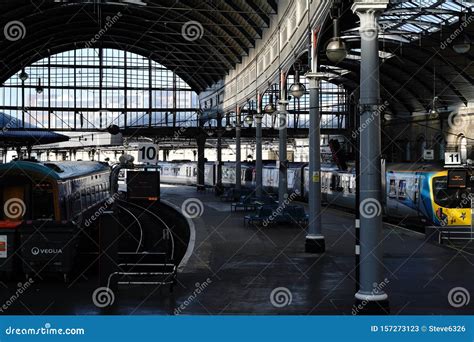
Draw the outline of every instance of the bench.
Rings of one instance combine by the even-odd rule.
[[[261,224],[267,220],[269,224],[271,222],[270,217],[274,215],[275,211],[278,207],[277,205],[264,205],[260,207],[259,207],[255,214],[251,215],[246,215],[244,218],[244,224],[245,226],[250,225],[254,225],[258,223]]]
[[[246,211],[249,210],[255,210],[258,206],[258,204],[256,203],[254,198],[246,196],[241,196],[239,202],[235,202],[231,204],[231,211],[237,211],[238,208],[241,208]]]

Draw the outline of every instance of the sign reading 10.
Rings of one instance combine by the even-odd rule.
[[[138,149],[138,162],[143,163],[156,163],[158,158],[158,153],[159,149],[157,144],[139,144]]]

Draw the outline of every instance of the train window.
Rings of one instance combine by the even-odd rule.
[[[90,188],[87,188],[86,193],[86,199],[87,207],[90,207],[92,204],[92,199],[91,192]]]
[[[434,177],[433,180],[433,189],[434,199],[435,203],[442,207],[447,208],[471,208],[471,201],[469,195],[469,189],[461,188],[448,188],[447,183],[447,177]]]
[[[406,180],[400,180],[399,183],[398,194],[398,198],[401,199],[405,199],[406,197],[406,187],[407,183]]]
[[[74,214],[80,213],[81,211],[81,196],[80,192],[75,192],[72,197],[73,199],[72,209]]]
[[[414,183],[414,200],[415,204],[418,203],[419,194],[418,183],[418,178],[415,178]]]
[[[337,175],[336,178],[336,191],[341,192],[343,191],[342,178],[341,176]]]
[[[330,188],[331,190],[335,190],[337,185],[337,178],[336,178],[337,176],[336,175],[332,175],[331,178]]]
[[[390,179],[389,188],[389,192],[388,194],[389,198],[396,198],[397,195],[396,190],[396,180],[394,179]]]
[[[32,219],[54,219],[54,199],[52,185],[49,183],[43,182],[39,183],[33,184],[31,197],[32,205]]]

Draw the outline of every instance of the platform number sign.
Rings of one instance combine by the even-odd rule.
[[[138,162],[143,163],[152,164],[156,164],[158,160],[158,154],[159,148],[157,144],[153,144],[150,143],[146,144],[139,144],[138,149]]]
[[[445,164],[448,165],[461,165],[461,158],[460,153],[456,152],[449,152],[445,153]]]

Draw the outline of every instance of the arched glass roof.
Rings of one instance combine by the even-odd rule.
[[[197,125],[197,110],[199,106],[197,94],[177,74],[158,63],[144,56],[116,49],[98,48],[87,48],[67,51],[44,58],[20,70],[0,87],[0,110],[19,120],[11,128],[16,128],[23,123],[54,130],[84,130],[103,129],[114,123],[122,128],[133,127],[167,127]],[[23,71],[28,77],[22,77]]]

